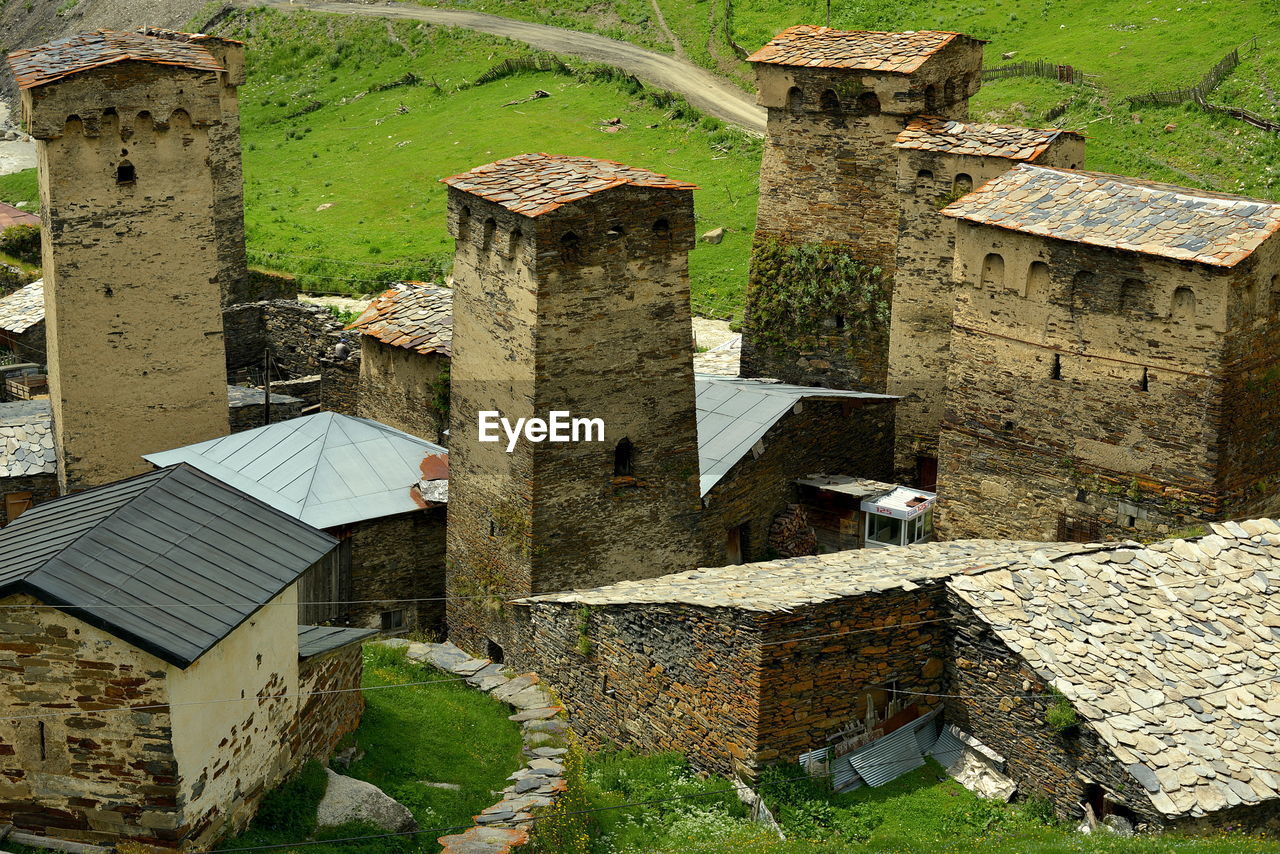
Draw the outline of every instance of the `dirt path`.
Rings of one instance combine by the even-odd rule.
[[[392,5],[383,3],[325,2],[318,0],[242,0],[241,5],[270,7],[283,11],[307,10],[351,15],[418,20],[434,24],[476,30],[526,43],[539,49],[615,66],[661,88],[680,93],[701,110],[758,135],[764,133],[766,116],[764,109],[756,105],[753,98],[731,83],[685,60],[647,50],[628,43],[589,33],[569,30],[470,11],[424,7],[400,3]]]
[[[665,18],[659,0],[650,0],[650,4],[655,14],[655,18],[659,28],[672,46],[676,57],[681,60],[687,59],[683,46],[674,32],[669,26]]]

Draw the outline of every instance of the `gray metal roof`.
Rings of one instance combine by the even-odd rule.
[[[304,659],[328,652],[378,634],[377,630],[369,629],[303,625],[298,625],[298,634],[299,658]]]
[[[701,492],[704,497],[764,436],[768,430],[799,402],[806,399],[840,399],[895,400],[892,396],[862,392],[785,384],[767,380],[700,374],[695,377]]]
[[[321,529],[418,510],[425,506],[416,487],[423,475],[422,466],[425,458],[448,453],[445,448],[372,420],[325,412],[273,424],[173,450],[146,455],[145,459],[160,467],[183,461],[306,523]]]
[[[337,541],[188,466],[174,466],[36,505],[0,531],[0,596],[24,591],[177,666],[187,668],[335,547]]]

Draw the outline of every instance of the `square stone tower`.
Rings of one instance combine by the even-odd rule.
[[[967,117],[967,101],[981,87],[981,41],[957,33],[927,31],[895,33],[832,30],[824,27],[800,26],[785,30],[748,59],[756,68],[760,104],[768,108],[767,136],[761,168],[758,220],[743,344],[743,376],[774,376],[789,382],[882,392],[886,383],[889,289],[896,260],[899,219],[895,141],[912,117],[926,114],[956,119]],[[815,297],[775,293],[788,287],[786,268],[803,260],[793,253],[804,246],[829,247],[837,256],[822,259],[822,266],[840,265],[842,258],[884,271],[884,283],[868,292],[844,299],[829,285],[830,294]],[[778,310],[766,317],[766,302]]]
[[[1280,511],[1280,385],[1275,382],[1280,346],[1280,204],[1110,175],[1020,164],[942,211],[956,220],[956,299],[939,464],[939,533],[946,538],[985,537],[1064,540],[1163,535],[1178,528],[1213,520],[1270,516]]]
[[[693,185],[640,169],[590,158],[527,154],[490,164],[446,180],[450,231],[455,238],[447,585],[450,638],[470,651],[500,656],[515,643],[504,601],[529,594],[656,576],[696,567],[706,555],[700,528],[697,431],[692,362],[687,254],[694,244]],[[515,441],[480,442],[481,412],[499,413],[513,425],[521,418],[549,419],[553,412],[603,421],[603,436],[581,429],[576,441]]]
[[[235,91],[244,71],[239,44],[196,37],[183,39],[127,32],[100,32],[68,38],[11,54],[10,62],[21,90],[24,119],[38,147],[50,388],[61,489],[75,492],[147,470],[141,455],[217,437],[228,431],[221,302],[230,276],[228,254],[237,239],[219,231],[232,219],[226,203],[239,179],[239,149],[235,131]]]
[[[896,409],[895,480],[933,491],[936,485],[938,436],[942,417],[954,302],[953,276],[955,220],[940,213],[943,206],[1021,162],[1078,169],[1083,165],[1085,142],[1081,134],[1057,129],[1035,129],[923,117],[911,120],[895,142],[898,162],[897,193],[901,207],[889,342],[888,393],[902,397]]]

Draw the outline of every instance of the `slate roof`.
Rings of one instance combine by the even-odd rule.
[[[1280,523],[1265,520],[1211,525],[1212,534],[1196,539],[1167,541],[1143,547],[1133,543],[1054,557],[1034,555],[1029,563],[951,579],[951,587],[1001,639],[1069,699],[1080,717],[1102,738],[1159,812],[1169,817],[1196,816],[1224,808],[1280,797]]]
[[[24,333],[45,320],[45,310],[43,290],[43,280],[38,280],[14,291],[0,299],[0,329],[17,334]]]
[[[20,89],[31,89],[80,72],[124,61],[138,61],[183,67],[200,71],[219,72],[225,69],[208,49],[196,43],[180,41],[141,33],[104,30],[57,39],[36,47],[14,51],[9,54],[9,63]]]
[[[374,629],[349,628],[325,626],[298,625],[298,655],[301,660],[319,655],[365,639],[377,635],[378,631]]]
[[[418,510],[427,506],[417,487],[425,471],[447,449],[375,421],[329,412],[322,412],[167,451],[144,456],[157,467],[185,462],[247,493],[285,514],[321,529]]]
[[[910,73],[915,71],[934,54],[957,38],[969,38],[956,33],[937,31],[891,32],[865,31],[843,31],[821,26],[800,25],[787,28],[750,56],[745,61],[789,66],[837,68],[887,72]]]
[[[1246,258],[1280,227],[1280,204],[1243,197],[1106,174],[1020,164],[943,209],[942,214],[959,219],[1069,241],[1219,266],[1232,266]]]
[[[584,157],[531,153],[520,155],[477,167],[465,173],[441,179],[447,185],[499,204],[511,211],[530,217],[542,215],[570,203],[614,187],[623,185],[680,190],[695,190],[696,185],[671,178],[648,170],[610,161]]]
[[[985,123],[963,122],[935,117],[918,117],[910,120],[906,128],[896,138],[895,148],[1028,161],[1033,161],[1046,151],[1055,141],[1064,136],[1083,139],[1080,134],[1059,129],[1038,129]]]
[[[263,405],[265,393],[263,389],[253,387],[228,385],[228,393],[228,405],[229,409]],[[273,392],[271,396],[271,402],[275,405],[282,405],[296,403],[306,403],[303,399],[287,395],[278,394]]]
[[[376,297],[359,317],[345,328],[357,330],[386,344],[413,350],[422,354],[438,353],[451,357],[452,327],[452,290],[426,283],[405,283],[397,286]]]
[[[174,466],[36,505],[0,531],[0,596],[25,592],[179,667],[189,666],[280,593],[337,544],[333,539],[188,466]]]
[[[843,399],[894,400],[892,396],[861,392],[784,384],[762,379],[752,379],[699,373],[695,378],[701,494],[705,496],[795,404],[806,399]]]
[[[38,215],[5,203],[0,203],[0,230],[17,225],[32,225],[39,226],[41,221]]]
[[[589,605],[650,604],[681,604],[705,607],[722,607],[759,612],[780,612],[845,597],[874,592],[915,589],[918,585],[959,573],[994,567],[1019,565],[1026,555],[1046,547],[1044,543],[985,540],[961,540],[946,542],[856,550],[689,571],[643,580],[625,581],[594,589],[530,597],[519,601],[523,603],[549,602]],[[1084,552],[1099,546],[1065,543],[1061,548]]]
[[[17,477],[56,473],[56,460],[48,400],[0,403],[0,478]]]

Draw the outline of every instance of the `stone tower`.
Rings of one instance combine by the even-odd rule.
[[[447,591],[450,638],[469,651],[500,656],[516,644],[503,601],[536,593],[596,585],[693,569],[706,555],[700,531],[698,448],[692,362],[687,254],[694,244],[693,185],[635,168],[590,158],[525,154],[446,179],[450,230],[455,240]],[[574,441],[480,441],[480,413],[488,411],[507,419],[548,418],[554,412],[603,421],[603,437],[584,429]]]
[[[100,31],[13,53],[9,59],[21,90],[24,119],[37,143],[44,232],[43,252],[50,388],[61,489],[72,492],[146,471],[142,455],[219,436],[228,430],[221,303],[224,290],[232,286],[236,237],[225,234],[239,190],[239,150],[235,130],[235,90],[244,73],[240,45],[222,40]]]
[[[942,211],[955,219],[955,307],[939,462],[939,534],[945,538],[1071,539],[1150,538],[1205,521],[1270,516],[1280,511],[1280,388],[1274,380],[1280,349],[1280,204],[1098,173],[1020,164]]]
[[[767,136],[761,169],[759,211],[743,345],[743,376],[773,376],[790,382],[883,392],[886,382],[889,289],[896,260],[899,211],[895,139],[912,117],[925,114],[955,119],[966,118],[968,98],[981,86],[981,41],[953,33],[928,31],[899,33],[837,31],[823,27],[801,26],[786,30],[750,57],[758,75],[759,103],[768,108]],[[794,299],[778,290],[788,289],[786,268],[796,263],[792,250],[809,246],[830,247],[838,257],[822,260],[828,266],[844,258],[883,270],[884,286],[846,298],[832,292],[829,307],[820,299]],[[768,317],[765,303],[774,305]]]
[[[953,310],[954,220],[940,213],[945,204],[1022,162],[1076,168],[1083,166],[1085,142],[1081,134],[1057,129],[1034,129],[924,117],[911,120],[895,142],[898,158],[897,192],[901,207],[890,331],[887,392],[901,397],[896,408],[895,479],[932,491],[936,485],[938,438],[943,409]]]

